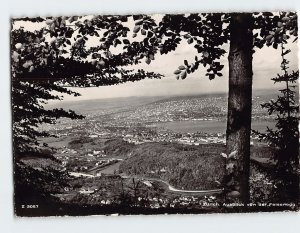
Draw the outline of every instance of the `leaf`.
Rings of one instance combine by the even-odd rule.
[[[109,32],[110,31],[106,31],[103,33],[103,37],[107,37]]]
[[[277,25],[280,29],[283,25],[283,23],[279,21],[277,24]]]
[[[219,185],[222,185],[220,184],[222,183],[217,180],[215,180],[215,183]]]
[[[206,51],[204,51],[203,54],[203,56],[207,58],[208,56],[209,58],[209,53]]]
[[[209,74],[208,75],[210,80],[214,79],[215,78],[215,74],[211,73]]]
[[[53,22],[53,20],[49,19],[48,19],[44,22],[48,25],[51,25]]]
[[[183,70],[187,69],[186,68],[186,67],[182,65],[178,67],[178,69]]]
[[[123,42],[125,44],[130,44],[129,40],[128,39],[124,39]]]
[[[176,74],[176,75],[181,73],[181,70],[176,70],[175,69],[174,74]]]
[[[101,59],[98,64],[101,66],[104,66],[105,65],[105,61]]]
[[[142,25],[143,24],[143,20],[142,20],[135,22],[135,25]]]
[[[149,54],[149,58],[152,60],[154,60],[154,55],[153,54]]]
[[[133,18],[135,21],[143,18],[143,16],[141,15],[133,15]]]
[[[154,34],[154,33],[150,31],[148,31],[148,35],[147,35],[150,39]]]
[[[184,63],[187,67],[188,65],[188,61],[186,60],[184,60]]]
[[[120,18],[121,22],[127,22],[128,20],[126,16],[124,16]]]
[[[269,17],[274,15],[270,12],[263,12],[263,15]]]
[[[148,64],[152,63],[151,62],[151,59],[147,58],[145,62]]]
[[[27,68],[31,66],[32,64],[33,66],[33,64],[32,60],[30,60],[26,61],[23,65],[24,68]]]
[[[225,158],[227,158],[227,155],[225,153],[221,153],[221,156]]]
[[[283,29],[281,28],[277,28],[275,32],[275,34],[279,34]]]
[[[284,34],[283,37],[284,40],[286,40],[290,37],[288,35]]]
[[[232,163],[228,163],[226,166],[226,170],[232,170],[234,168],[234,164]]]
[[[268,37],[267,35],[265,39],[268,41],[270,41],[273,37],[273,35],[268,35]]]
[[[34,66],[30,66],[29,71],[30,72],[31,72],[35,69]]]
[[[142,35],[146,35],[146,30],[142,29],[141,28],[141,33]]]
[[[73,31],[72,30],[68,30],[68,32],[67,30],[65,34],[66,38],[71,38],[73,34]]]
[[[105,43],[103,43],[100,45],[100,49],[107,49],[107,47]]]
[[[165,52],[163,47],[162,46],[159,50],[161,54],[164,54]]]
[[[12,55],[12,60],[13,58],[14,62],[18,62],[19,60],[19,52],[18,54],[15,50]]]
[[[138,25],[134,27],[133,32],[135,33],[139,32],[140,28],[140,26]]]
[[[284,51],[282,55],[286,55],[292,51],[289,49],[285,51],[285,53]]]
[[[20,43],[17,43],[15,46],[16,49],[22,49],[23,47],[24,46]]]
[[[187,41],[188,45],[189,44],[193,43],[193,38],[189,38]]]
[[[283,17],[281,20],[284,22],[286,22],[290,20],[290,18],[288,17]]]
[[[231,152],[228,157],[229,159],[234,158],[236,158],[237,152],[237,150],[236,150],[232,152]]]
[[[98,54],[97,53],[93,53],[92,55],[92,59],[96,59],[98,56]]]
[[[181,78],[184,80],[187,76],[187,72],[185,71],[181,74]]]

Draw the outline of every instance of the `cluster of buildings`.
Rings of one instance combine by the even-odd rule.
[[[113,120],[124,123],[134,123],[157,122],[164,122],[185,120],[200,119],[207,119],[213,117],[224,117],[227,113],[227,101],[225,97],[219,97],[198,97],[178,98],[174,98],[167,100],[160,101],[138,107],[129,111],[122,112],[113,114]]]
[[[123,136],[123,140],[129,142],[129,143],[140,144],[150,142],[172,142],[184,144],[189,145],[196,145],[205,144],[218,143],[225,144],[226,140],[225,138],[225,134],[221,133],[208,134],[206,133],[198,134],[200,133],[180,133],[180,134],[169,131],[165,130],[167,131],[159,132],[155,135],[139,134],[126,134],[121,136]]]

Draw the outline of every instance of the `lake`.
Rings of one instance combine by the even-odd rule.
[[[225,133],[226,131],[226,126],[227,122],[226,121],[222,121],[210,120],[212,121],[204,120],[189,120],[188,121],[184,121],[162,122],[156,123],[153,125],[159,127],[163,128],[174,131],[174,132],[187,133],[205,132],[208,133]],[[259,121],[255,120],[253,121],[252,122],[252,129],[264,132],[265,131],[267,127],[272,128],[274,128],[275,122],[269,121]]]

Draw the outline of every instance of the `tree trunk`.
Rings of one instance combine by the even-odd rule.
[[[227,151],[225,183],[225,196],[227,201],[239,202],[244,204],[249,203],[249,181],[250,159],[250,144],[251,122],[252,94],[252,55],[253,45],[252,18],[251,14],[245,13],[239,14],[232,14],[230,25],[230,49],[228,58],[229,64],[229,85],[228,108],[228,112],[226,138]]]

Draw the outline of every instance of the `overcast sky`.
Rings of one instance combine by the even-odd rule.
[[[65,101],[91,99],[108,98],[134,96],[155,96],[178,95],[191,95],[205,93],[224,92],[228,92],[228,68],[227,53],[222,57],[221,62],[224,66],[222,77],[217,77],[213,80],[209,80],[205,73],[205,69],[201,65],[195,73],[189,75],[185,80],[177,80],[173,72],[181,65],[185,59],[190,62],[194,62],[194,58],[197,53],[196,49],[183,40],[176,50],[166,55],[156,55],[155,60],[148,65],[144,62],[132,68],[141,68],[150,71],[156,72],[164,75],[163,79],[147,79],[132,83],[132,82],[113,86],[109,86],[94,88],[70,88],[83,95],[75,98],[67,95],[63,96]],[[280,66],[281,62],[280,49],[275,50],[271,47],[265,47],[262,49],[257,49],[253,57],[253,89],[278,89],[278,85],[274,85],[271,79],[279,73],[281,73]],[[297,43],[290,43],[287,47],[293,51],[285,57],[290,61],[290,70],[294,69],[298,69],[298,50]],[[22,26],[31,31],[38,29],[46,25],[20,22],[15,24],[15,28]],[[98,38],[93,39],[88,42],[87,46],[95,46],[95,43],[98,43]],[[162,15],[152,15],[153,18],[160,22]],[[127,23],[130,29],[135,24],[131,19]],[[227,52],[230,45],[225,45],[224,48]],[[86,18],[93,17],[88,15]],[[112,51],[113,53],[119,51]]]
[[[160,80],[154,79],[148,79],[132,83],[128,83],[112,86],[108,86],[96,88],[83,88],[85,89],[73,88],[83,95],[75,98],[77,100],[90,99],[107,98],[133,96],[154,96],[195,94],[219,92],[224,92],[228,91],[228,70],[227,53],[222,58],[221,63],[225,65],[222,77],[217,77],[213,80],[208,79],[203,68],[199,68],[195,73],[191,74],[184,80],[177,80],[173,73],[179,65],[183,64],[183,60],[186,59],[192,62],[197,52],[193,47],[183,42],[176,51],[165,55],[159,55],[150,65],[142,64],[137,67],[156,72],[166,75]],[[278,85],[274,85],[271,78],[281,72],[280,67],[281,60],[280,53],[280,49],[274,50],[276,49],[265,47],[262,49],[258,49],[253,57],[253,69],[254,73],[253,78],[253,89],[278,89]],[[298,51],[297,43],[293,43],[289,47],[292,51],[287,57],[290,61],[290,69],[297,69],[298,65],[298,59],[297,55]],[[66,96],[64,100],[76,100],[72,97]],[[228,45],[226,50],[228,50]]]

